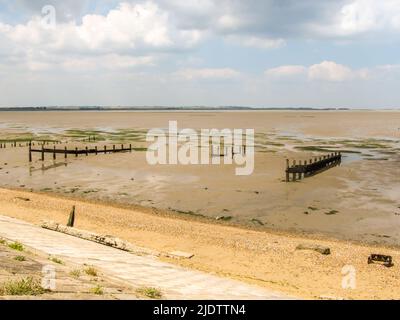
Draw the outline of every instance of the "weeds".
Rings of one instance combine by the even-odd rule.
[[[92,288],[91,292],[97,295],[103,295],[104,293],[103,289],[98,285],[99,286],[97,286],[93,288]]]
[[[84,270],[87,275],[95,277],[98,276],[98,273],[96,269],[92,267],[89,267]]]
[[[10,243],[8,246],[8,247],[17,251],[24,251],[24,247],[21,243],[17,242],[13,242],[15,243]]]
[[[135,291],[140,295],[145,296],[152,299],[160,299],[162,298],[162,294],[160,290],[156,288],[148,287],[142,287],[144,288],[139,288]]]
[[[24,262],[22,261],[26,261],[26,258],[23,256],[16,256],[14,259],[14,260]]]
[[[0,295],[20,296],[25,295],[39,295],[48,291],[40,286],[39,281],[32,278],[32,277],[22,279],[18,280],[10,281],[4,284],[4,286],[0,288]]]

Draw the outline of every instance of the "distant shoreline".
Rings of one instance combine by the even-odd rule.
[[[214,107],[200,106],[152,106],[122,107],[90,106],[48,106],[44,107],[0,107],[0,112],[43,112],[72,111],[76,112],[79,111],[85,112],[90,111],[144,111],[165,111],[163,112],[172,111],[179,111],[183,112],[196,111],[206,111],[210,112],[223,111],[361,111],[365,112],[382,111],[400,111],[400,108],[377,108],[373,109],[365,108],[330,107],[325,108],[309,107],[258,107],[236,106],[218,106]]]
[[[286,108],[275,108],[253,107],[226,106],[216,107],[165,107],[161,106],[149,107],[96,107],[86,106],[78,107],[12,107],[0,108],[0,112],[3,111],[21,112],[26,111],[97,111],[350,111],[355,110],[366,111],[370,110],[372,111],[375,109],[362,109],[340,108],[304,108],[300,107]],[[398,110],[396,109],[379,109],[382,110]]]

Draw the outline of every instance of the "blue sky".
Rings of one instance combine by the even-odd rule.
[[[11,1],[0,0],[0,107],[51,105],[122,105],[126,106],[181,105],[242,105],[264,107],[339,107],[362,108],[400,108],[400,93],[398,89],[400,77],[399,39],[400,31],[400,0],[333,0],[329,1],[309,0],[298,1],[292,0],[183,0],[123,1],[105,0],[35,1],[21,0]]]

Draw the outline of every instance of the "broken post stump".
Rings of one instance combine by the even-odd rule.
[[[68,227],[72,227],[74,226],[75,216],[75,206],[73,206],[71,211],[69,217],[67,225]]]

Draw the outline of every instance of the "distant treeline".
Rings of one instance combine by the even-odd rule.
[[[350,108],[304,108],[300,107],[286,108],[282,108],[274,107],[276,108],[258,107],[234,106],[219,106],[215,107],[193,106],[163,106],[141,107],[115,107],[93,106],[77,106],[65,107],[52,106],[48,107],[7,107],[1,108],[0,106],[0,111],[205,111],[232,110],[230,111],[239,110],[246,110],[250,111],[263,110],[309,110],[323,111],[336,110],[350,110]]]

